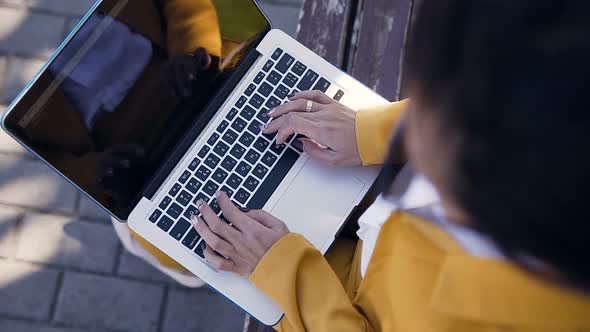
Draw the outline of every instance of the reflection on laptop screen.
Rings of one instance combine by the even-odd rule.
[[[6,121],[8,129],[22,139],[42,157],[116,215],[123,215],[140,194],[143,187],[169,154],[175,144],[185,133],[240,62],[246,52],[259,42],[269,28],[268,23],[252,0],[196,0],[185,2],[162,0],[104,0],[17,105]]]

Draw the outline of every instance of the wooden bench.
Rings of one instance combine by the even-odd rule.
[[[404,95],[402,71],[405,45],[412,18],[415,0],[304,0],[298,28],[298,40],[330,62],[344,70],[391,101],[397,101]],[[269,332],[274,330],[259,323],[247,316],[245,327],[246,332]]]

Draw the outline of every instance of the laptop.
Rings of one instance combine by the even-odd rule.
[[[386,103],[384,98],[326,61],[280,30],[273,29],[256,2],[251,0],[195,0],[195,6],[178,11],[156,2],[137,2],[126,0],[103,0],[96,3],[41,70],[8,108],[1,121],[5,131],[112,216],[165,253],[235,304],[266,325],[276,325],[283,315],[281,309],[245,278],[212,269],[203,258],[201,239],[189,222],[191,215],[199,213],[195,203],[201,198],[219,212],[214,196],[215,191],[223,189],[238,206],[250,209],[263,209],[285,222],[291,231],[302,234],[323,253],[329,249],[339,231],[375,182],[379,170],[369,167],[332,167],[310,159],[294,137],[284,144],[276,145],[274,135],[261,134],[259,126],[270,121],[267,111],[286,102],[292,93],[307,90],[319,90],[354,110]],[[205,49],[209,55],[201,65],[204,69],[186,83],[181,80],[192,70],[186,53],[197,48]]]

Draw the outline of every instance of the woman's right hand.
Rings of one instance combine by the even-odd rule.
[[[277,144],[283,144],[290,136],[299,134],[307,137],[298,139],[302,142],[304,150],[311,158],[325,162],[332,165],[345,166],[356,166],[362,163],[357,143],[355,122],[356,118],[356,112],[336,101],[319,91],[302,91],[290,97],[290,102],[282,105],[268,113],[273,119],[262,132],[269,134],[277,132]],[[308,112],[308,101],[313,101],[313,107]]]

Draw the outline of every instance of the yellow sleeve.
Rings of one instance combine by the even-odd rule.
[[[407,99],[402,101],[384,105],[378,107],[360,110],[357,114],[356,119],[356,128],[357,142],[361,158],[364,165],[369,165],[380,164],[384,162],[388,153],[390,140],[394,129],[395,129],[402,114],[410,101]]]
[[[292,233],[277,242],[263,258],[250,278],[252,283],[279,305],[286,315],[275,328],[283,332],[307,331],[311,332],[320,331],[333,331],[346,332],[373,331],[367,320],[353,305],[339,279],[326,260],[319,251],[302,236]]]
[[[185,54],[193,52],[197,48],[202,47],[206,49],[210,55],[221,57],[222,44],[221,35],[217,13],[215,8],[211,0],[162,0],[167,26],[167,38],[168,50],[171,55]]]

